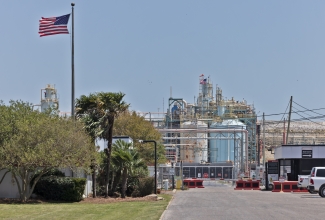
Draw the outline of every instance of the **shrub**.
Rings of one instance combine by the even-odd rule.
[[[131,195],[131,197],[140,197],[141,196],[139,191],[140,190],[137,189],[133,190],[133,191]]]
[[[42,175],[42,177],[51,176],[65,177],[65,174],[61,171],[55,168],[54,168],[50,170],[49,171]],[[32,178],[31,182],[31,186],[32,185],[34,181],[39,175],[40,171],[39,171],[37,172],[36,172]]]
[[[140,178],[139,181],[138,185],[132,193],[132,197],[141,197],[146,196],[150,194],[154,191],[154,178],[152,177],[148,177],[144,178]]]
[[[37,194],[49,200],[75,201],[79,201],[83,199],[82,198],[85,188],[86,183],[86,179],[84,178],[62,177],[50,176],[46,176],[48,177],[42,177],[39,181],[35,187],[36,188],[37,186]]]
[[[128,196],[132,196],[132,194],[139,184],[139,177],[133,176],[129,176],[128,180],[127,181],[127,186],[126,195]],[[132,197],[136,197],[138,196],[134,196]]]
[[[55,168],[52,169],[47,172],[48,173],[43,174],[41,178],[43,178],[47,176],[54,176],[61,177],[65,177],[65,174],[59,170]],[[30,187],[32,187],[33,184],[35,179],[38,177],[40,172],[36,172],[32,178],[30,183]],[[40,194],[37,191],[37,184],[39,183],[36,183],[36,185],[34,189],[33,193],[38,194]]]

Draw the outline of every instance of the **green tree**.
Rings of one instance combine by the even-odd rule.
[[[164,146],[160,143],[161,135],[157,129],[152,125],[150,121],[147,121],[144,117],[140,116],[134,111],[127,111],[122,114],[119,117],[116,121],[114,127],[114,136],[127,136],[131,137],[134,141],[134,146],[138,151],[141,157],[149,164],[154,164],[154,149],[153,145],[149,143],[143,144],[137,143],[139,142],[135,140],[153,140],[157,141],[157,149],[158,163],[165,163],[166,161],[165,154],[165,150]]]
[[[125,194],[127,187],[127,183],[128,175],[132,173],[135,169],[139,169],[141,167],[145,167],[145,165],[143,161],[139,156],[136,150],[132,149],[130,149],[132,145],[132,143],[125,143],[127,142],[121,140],[117,140],[113,145],[112,158],[112,163],[117,167],[118,167],[122,178],[122,182],[121,197],[125,199]]]
[[[0,169],[5,169],[11,173],[17,185],[21,201],[24,202],[28,200],[37,182],[45,173],[54,168],[88,168],[92,158],[96,158],[94,148],[91,144],[89,137],[83,128],[82,124],[67,118],[63,118],[53,114],[43,113],[37,111],[33,111],[31,104],[20,101],[10,101],[9,107],[1,103],[0,106]],[[39,175],[34,180],[32,186],[29,185],[36,171]]]
[[[78,99],[76,101],[76,113],[79,118],[87,117],[89,119],[87,124],[91,125],[92,129],[95,133],[95,137],[101,138],[107,141],[107,146],[106,153],[107,157],[106,180],[105,195],[108,196],[109,179],[110,163],[112,147],[113,129],[115,118],[119,117],[119,114],[127,110],[130,104],[126,104],[123,100],[125,94],[121,93],[103,92],[99,92],[97,93],[92,93],[88,96],[83,95]]]

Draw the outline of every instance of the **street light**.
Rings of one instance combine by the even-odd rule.
[[[152,140],[139,140],[140,143],[146,143],[153,142],[154,144],[155,149],[154,153],[155,155],[155,165],[154,167],[155,171],[154,169],[155,175],[155,180],[154,189],[154,193],[157,194],[157,145],[156,141]]]

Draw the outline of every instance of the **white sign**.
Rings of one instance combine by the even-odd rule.
[[[284,175],[288,173],[291,173],[291,166],[280,166],[280,175]]]
[[[279,178],[279,182],[283,182],[287,180],[286,179],[284,176],[280,176]]]
[[[268,179],[269,183],[273,183],[271,182],[276,181],[278,180],[278,174],[268,174]]]

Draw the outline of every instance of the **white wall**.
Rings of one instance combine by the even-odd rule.
[[[19,193],[17,185],[15,179],[11,177],[13,176],[11,175],[10,171],[3,180],[1,184],[0,185],[0,198],[19,198]],[[0,171],[0,178],[1,180],[3,176],[7,170],[4,170]]]
[[[9,172],[4,179],[0,185],[0,198],[19,198],[19,193],[18,188],[16,182],[12,176],[13,175]],[[73,176],[76,177],[86,178],[87,179],[84,194],[87,198],[90,193],[92,193],[92,177],[89,175],[86,176],[83,172],[76,172],[78,173],[73,173]],[[72,173],[71,169],[65,168],[67,169],[61,169],[61,170],[66,176],[71,177]],[[1,181],[2,177],[6,171],[7,170],[3,170],[1,171],[0,172],[0,179]]]

